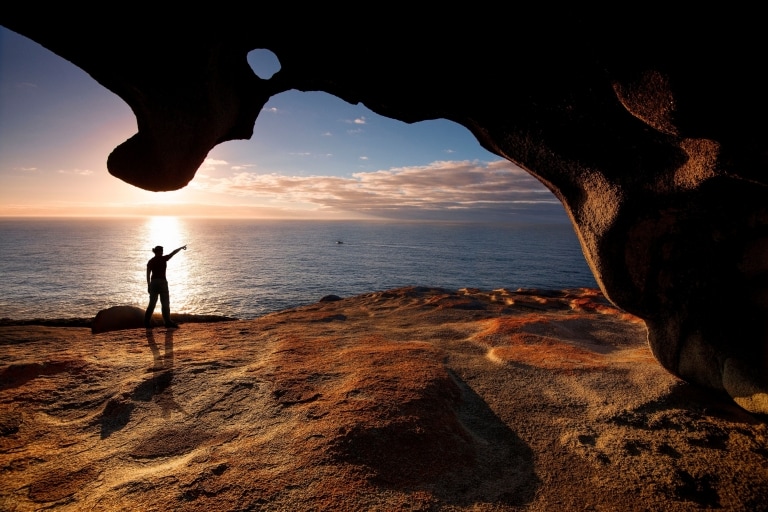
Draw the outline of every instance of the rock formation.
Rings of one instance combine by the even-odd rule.
[[[392,9],[364,19],[354,13],[328,10],[294,12],[272,5],[267,15],[230,11],[177,13],[170,17],[136,8],[115,18],[73,11],[70,6],[47,8],[47,15],[64,23],[45,23],[35,6],[3,7],[0,23],[36,41],[77,65],[127,102],[137,116],[139,132],[114,150],[107,160],[110,173],[145,190],[172,190],[186,186],[211,148],[229,139],[248,139],[260,109],[270,96],[290,89],[326,91],[354,104],[360,102],[379,114],[407,122],[443,118],[465,125],[485,148],[523,167],[549,187],[565,205],[599,285],[616,305],[646,320],[652,352],[665,368],[688,381],[729,393],[743,408],[768,414],[768,157],[766,77],[761,68],[763,43],[758,14],[734,7],[708,11],[636,9],[631,16],[607,11],[518,8],[502,17],[488,11],[419,14]],[[268,81],[256,77],[247,65],[246,54],[254,48],[268,48],[278,56],[282,69]],[[318,23],[292,26],[295,15]],[[364,37],[352,33],[364,25]]]

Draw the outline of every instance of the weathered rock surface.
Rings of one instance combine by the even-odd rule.
[[[653,353],[665,368],[687,380],[728,393],[744,407],[768,413],[768,127],[767,74],[763,72],[764,49],[762,13],[737,6],[714,9],[636,9],[630,14],[598,8],[536,8],[529,4],[499,18],[485,8],[424,13],[377,10],[375,16],[355,19],[347,9],[302,8],[302,17],[324,22],[293,27],[234,10],[147,14],[144,9],[127,10],[114,18],[78,11],[68,4],[46,8],[46,17],[67,22],[48,24],[34,4],[14,5],[0,10],[0,23],[34,39],[79,66],[126,101],[137,116],[139,132],[109,155],[108,170],[119,178],[148,190],[174,190],[187,185],[211,148],[227,140],[250,137],[258,111],[271,95],[291,89],[326,91],[352,103],[362,102],[375,112],[408,122],[444,117],[468,127],[484,147],[532,172],[560,198],[573,222],[589,262],[603,290],[614,303],[646,320]],[[246,54],[253,48],[270,48],[279,58],[283,68],[270,80],[261,80],[247,67]],[[293,18],[294,6],[269,5],[269,20]],[[358,22],[366,27],[366,36],[351,42],[348,31]]]
[[[180,329],[124,330],[93,335],[88,328],[54,328],[42,326],[0,326],[0,510],[176,510],[180,511],[429,510],[459,511],[564,510],[765,510],[768,506],[768,427],[765,420],[742,411],[724,395],[707,393],[670,375],[655,362],[646,344],[644,323],[612,307],[595,289],[551,293],[466,290],[458,293],[422,288],[405,288],[310,305],[248,321],[183,324]]]

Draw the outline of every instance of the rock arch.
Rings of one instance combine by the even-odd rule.
[[[226,140],[250,138],[257,114],[270,96],[289,89],[326,91],[352,103],[362,102],[378,114],[409,122],[443,117],[466,126],[485,148],[518,164],[541,180],[564,203],[598,282],[612,302],[646,320],[653,353],[668,370],[693,383],[728,392],[740,405],[754,412],[768,414],[768,131],[763,121],[768,113],[760,28],[748,25],[757,13],[719,11],[634,12],[632,19],[607,12],[545,11],[527,7],[505,14],[477,10],[453,14],[382,12],[369,19],[339,9],[295,12],[271,5],[268,13],[187,12],[172,16],[131,10],[116,18],[59,7],[50,8],[47,17],[61,21],[56,25],[45,22],[32,7],[17,6],[0,14],[0,22],[78,65],[127,102],[137,116],[139,132],[108,155],[108,169],[116,177],[147,190],[173,190],[187,185],[211,148]],[[278,56],[282,69],[267,81],[255,76],[245,58],[253,48],[267,48]],[[297,16],[315,22],[298,28],[286,25]],[[729,26],[735,30],[728,38],[717,36]]]

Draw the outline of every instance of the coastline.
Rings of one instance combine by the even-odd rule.
[[[15,319],[7,318],[0,318],[0,327],[5,326],[34,326],[57,327],[80,327],[91,328],[93,322],[96,316],[88,318],[77,317],[49,318]],[[240,319],[237,318],[219,315],[211,315],[176,313],[172,313],[171,317],[174,321],[182,323],[210,323],[235,321]]]

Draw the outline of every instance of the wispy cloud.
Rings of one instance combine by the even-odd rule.
[[[356,173],[349,177],[327,176],[291,176],[238,172],[226,178],[206,178],[199,186],[213,192],[235,196],[265,199],[277,202],[310,205],[318,210],[354,212],[385,217],[418,217],[420,212],[489,211],[556,210],[562,214],[562,206],[547,188],[529,174],[508,161],[501,160],[488,163],[472,161],[441,161],[426,165]]]
[[[303,157],[320,158],[329,158],[333,157],[333,153],[316,153],[306,151],[302,152],[290,152],[286,154],[293,156]]]
[[[343,122],[345,122],[351,124],[361,125],[365,125],[366,124],[366,120],[365,116],[360,116],[360,117],[353,119],[348,119]]]
[[[248,169],[252,169],[256,165],[232,165],[230,169],[234,171],[247,171]]]
[[[65,170],[61,169],[57,171],[57,172],[61,174],[74,175],[85,176],[89,176],[93,174],[93,171],[84,169],[77,169]]]
[[[200,168],[201,171],[209,171],[219,167],[228,165],[228,162],[224,160],[219,160],[210,158],[206,158]]]

